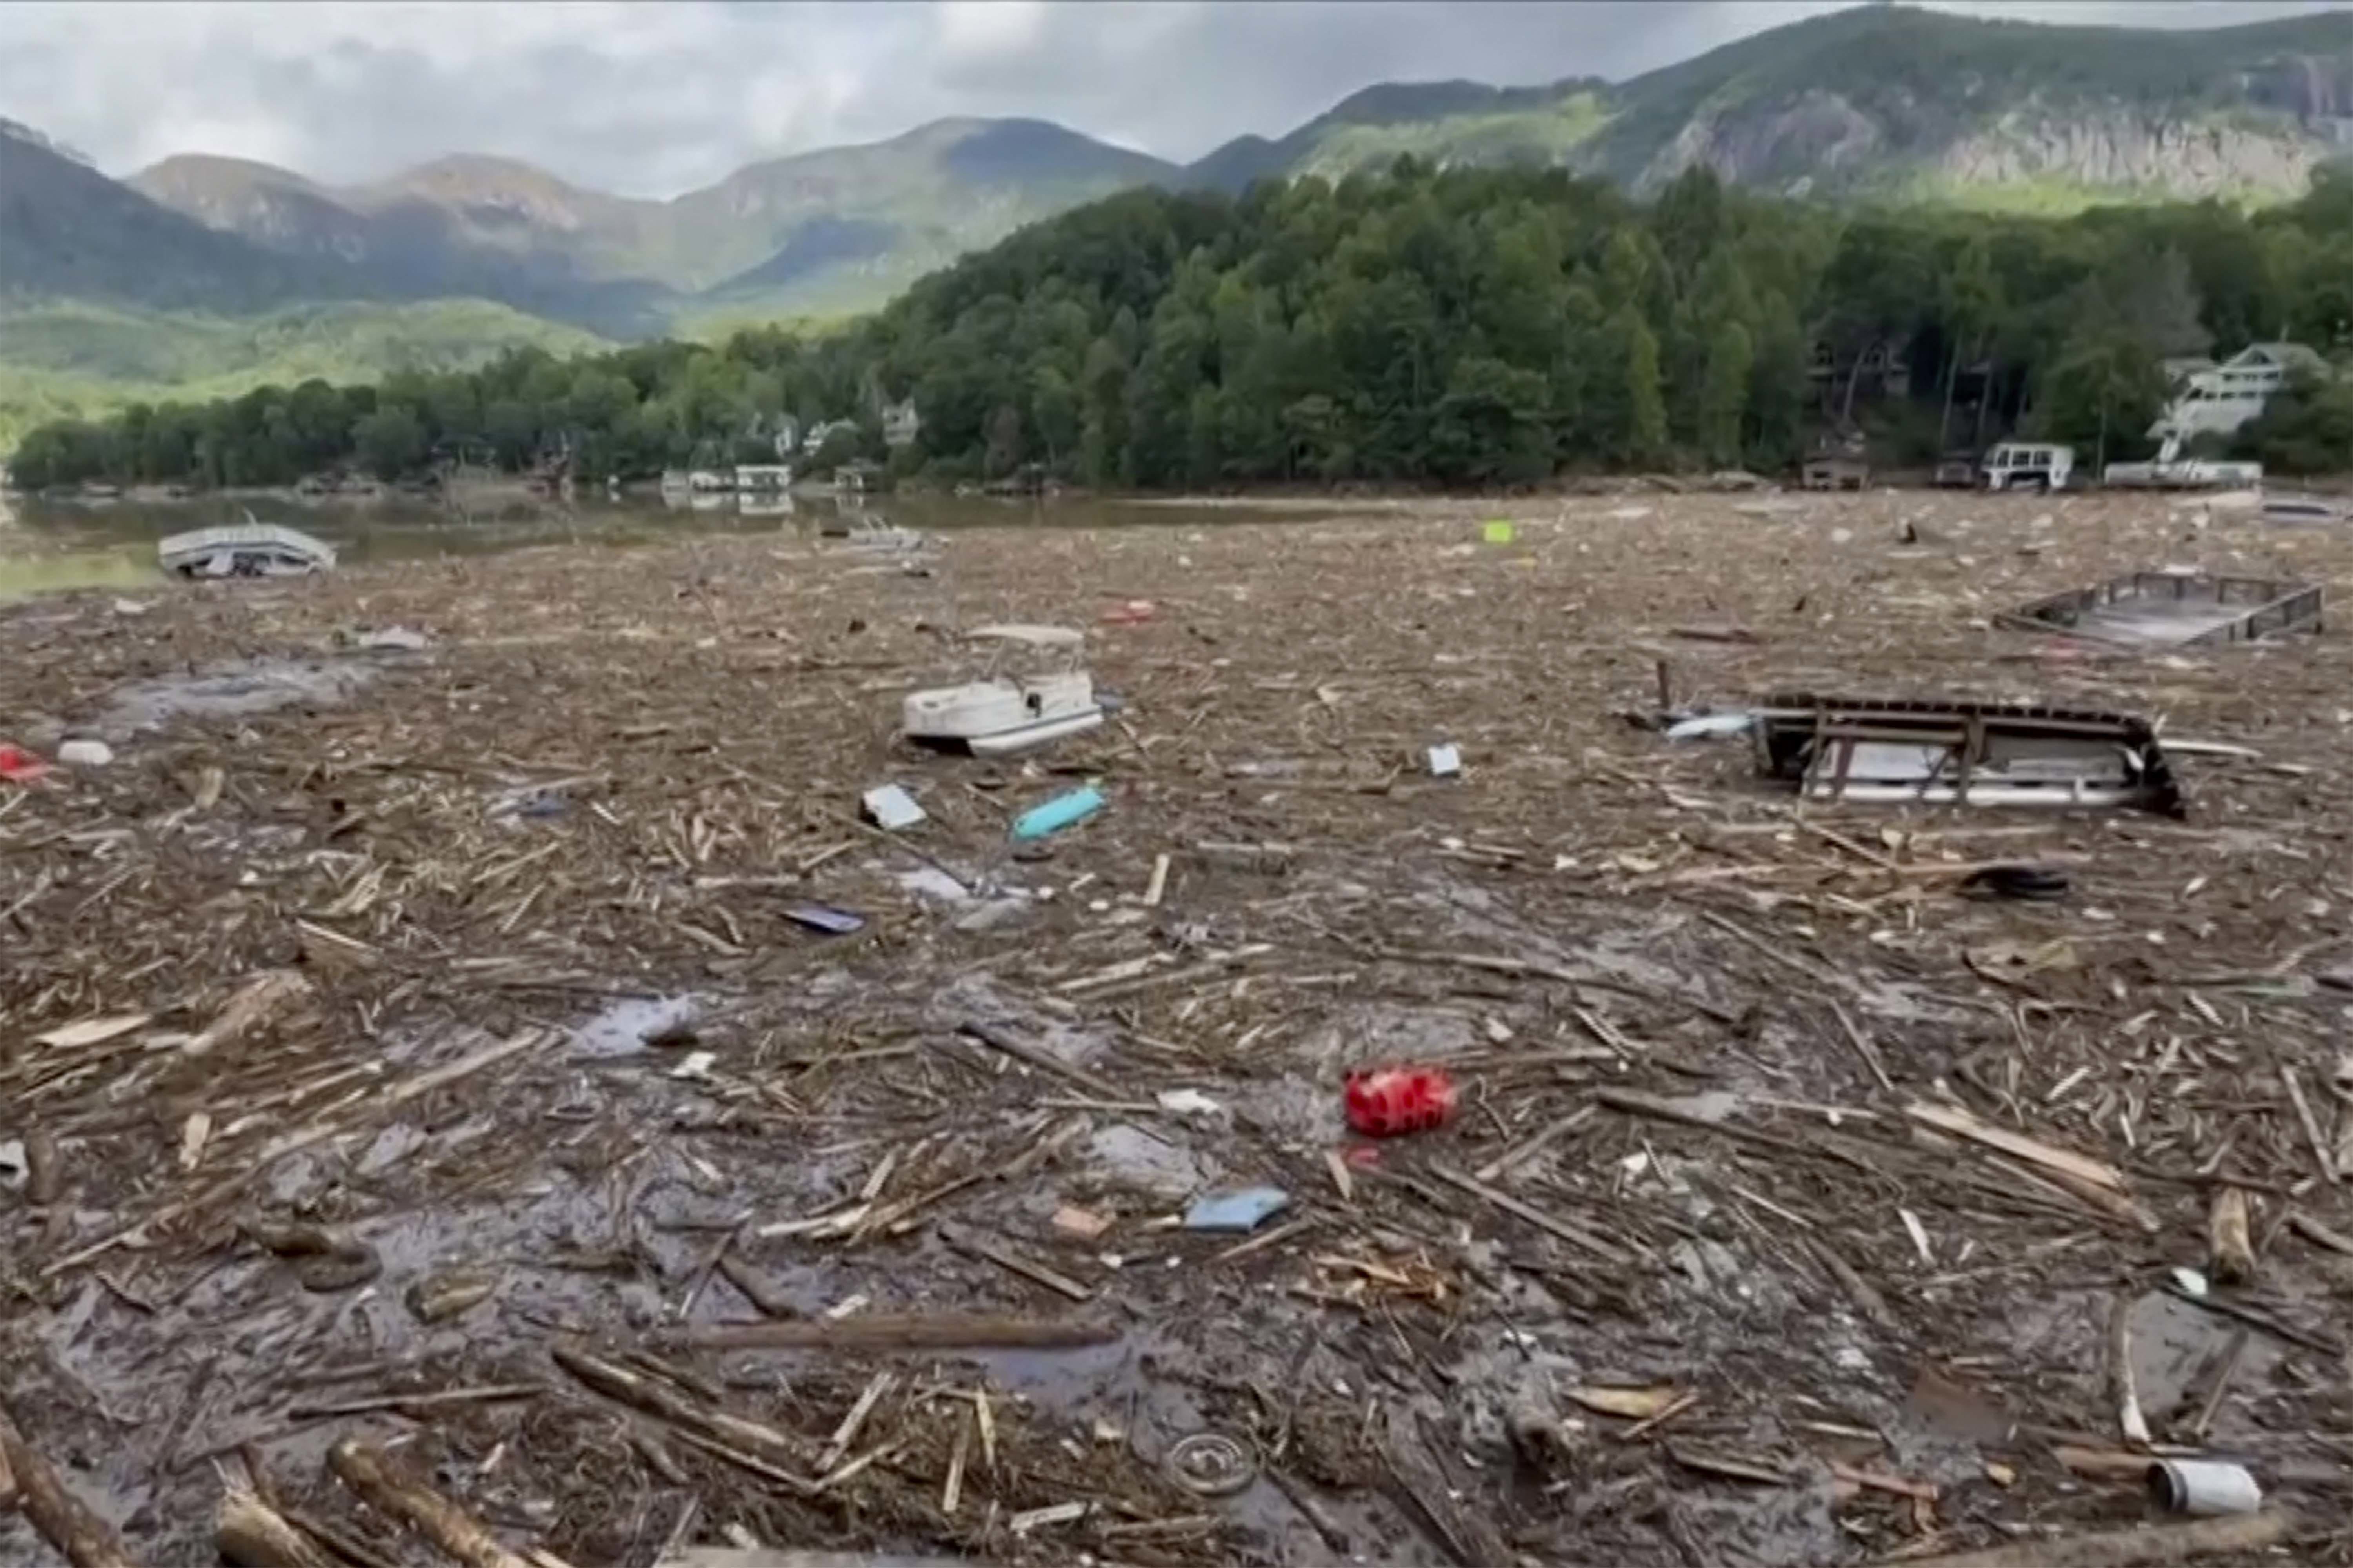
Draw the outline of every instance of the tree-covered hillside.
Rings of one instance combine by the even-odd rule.
[[[343,394],[321,384],[201,407],[139,408],[103,425],[49,425],[27,438],[15,458],[19,480],[37,485],[96,477],[257,483],[343,462],[396,475],[453,443],[485,443],[511,466],[568,449],[580,473],[628,475],[772,452],[782,421],[857,420],[827,458],[860,453],[938,479],[996,479],[1031,464],[1091,485],[1160,487],[1260,482],[1526,483],[1568,469],[1789,464],[1811,432],[1857,424],[1877,435],[1884,458],[1921,460],[2019,426],[2118,452],[2136,448],[2163,391],[2159,359],[2285,337],[2340,356],[2353,350],[2353,176],[2327,171],[2303,201],[2251,216],[2220,204],[2100,210],[2064,221],[1904,210],[1849,214],[1728,190],[1705,170],[1686,172],[1649,205],[1559,171],[1433,171],[1404,161],[1387,175],[1261,184],[1241,197],[1131,191],[1033,226],[924,280],[884,311],[823,338],[750,331],[717,350],[670,343],[569,360],[511,354],[470,375],[406,375]],[[2353,379],[2284,397],[2257,439],[2304,465],[2353,468]],[[881,410],[911,396],[922,418],[916,441],[885,452]]]

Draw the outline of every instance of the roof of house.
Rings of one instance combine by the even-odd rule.
[[[2274,363],[2288,368],[2323,369],[2327,363],[2318,353],[2306,345],[2284,342],[2252,343],[2230,363],[2236,364],[2251,361]]]

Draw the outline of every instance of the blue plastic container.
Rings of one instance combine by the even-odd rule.
[[[1010,832],[1016,840],[1028,840],[1041,837],[1085,818],[1106,805],[1105,798],[1097,789],[1088,787],[1063,795],[1033,808],[1015,820]]]

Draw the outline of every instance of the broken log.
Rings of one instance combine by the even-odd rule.
[[[807,1496],[816,1492],[816,1481],[790,1468],[807,1464],[805,1447],[793,1436],[724,1410],[689,1400],[665,1384],[578,1347],[560,1342],[550,1346],[551,1356],[563,1370],[599,1394],[670,1423],[684,1439]]]
[[[415,1478],[403,1474],[380,1447],[347,1437],[329,1450],[329,1466],[339,1480],[378,1513],[400,1521],[448,1556],[470,1568],[533,1568],[525,1559],[507,1550],[468,1513]]]
[[[2226,1284],[2241,1284],[2252,1279],[2256,1270],[2251,1236],[2248,1195],[2243,1189],[2226,1185],[2216,1190],[2210,1213],[2210,1260],[2216,1281]]]
[[[66,1487],[57,1471],[27,1443],[7,1412],[0,1408],[0,1473],[5,1473],[15,1494],[15,1505],[36,1532],[76,1568],[137,1568],[111,1527]]]
[[[232,1484],[224,1493],[216,1513],[216,1536],[219,1554],[240,1568],[339,1568],[336,1560],[250,1489]]]
[[[804,1552],[797,1547],[688,1547],[655,1563],[653,1568],[973,1568],[970,1556],[903,1556],[860,1552]]]
[[[1101,1322],[981,1314],[942,1313],[934,1314],[861,1314],[837,1321],[807,1320],[712,1325],[688,1330],[680,1337],[689,1347],[715,1349],[852,1349],[881,1351],[949,1349],[1064,1349],[1106,1344],[1119,1337],[1119,1331]]]
[[[2295,1527],[2292,1516],[2275,1511],[2176,1525],[2055,1539],[1912,1561],[1916,1568],[2126,1568],[2181,1562],[2213,1553],[2259,1550],[2278,1542]]]

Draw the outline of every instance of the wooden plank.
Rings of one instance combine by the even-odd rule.
[[[2063,1150],[1985,1121],[1962,1108],[1915,1102],[1906,1108],[1907,1116],[1923,1124],[2120,1195],[2129,1195],[2129,1187],[2122,1173],[2106,1163]]]

